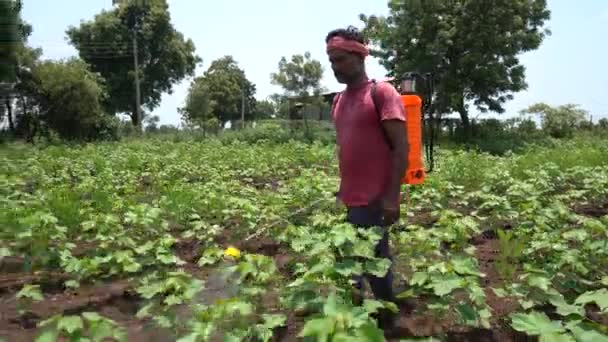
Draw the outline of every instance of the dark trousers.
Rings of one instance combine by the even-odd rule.
[[[347,217],[347,221],[352,224],[361,228],[382,227],[384,231],[382,239],[380,239],[375,247],[375,256],[381,258],[392,260],[389,248],[389,233],[385,224],[383,223],[381,210],[370,207],[352,207],[348,209]],[[376,299],[388,301],[395,301],[393,290],[393,274],[391,266],[385,276],[380,278],[370,274],[365,275],[369,282],[373,293]],[[363,289],[363,277],[358,277],[357,282],[357,288]]]

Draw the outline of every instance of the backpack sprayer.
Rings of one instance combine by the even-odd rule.
[[[431,108],[433,92],[433,76],[429,73],[425,74],[424,76],[416,72],[407,72],[401,77],[400,88],[402,102],[406,110],[406,121],[408,145],[408,167],[402,180],[402,184],[413,185],[424,183],[425,175],[433,171],[434,166],[434,144],[436,137],[435,122]],[[423,143],[428,165],[428,169],[424,168],[422,155],[423,147]]]

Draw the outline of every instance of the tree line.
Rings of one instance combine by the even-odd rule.
[[[320,95],[326,90],[321,84],[324,71],[320,62],[312,58],[309,52],[280,58],[276,71],[270,75],[270,82],[284,90],[264,100],[256,100],[256,87],[232,56],[227,55],[213,61],[201,75],[195,75],[196,68],[202,61],[192,40],[187,38],[173,26],[167,0],[121,0],[111,9],[102,11],[91,19],[66,29],[67,41],[78,50],[78,56],[61,60],[41,60],[42,50],[27,45],[33,27],[21,19],[22,0],[0,1],[0,10],[8,25],[0,25],[2,40],[0,71],[0,122],[6,122],[10,132],[31,142],[36,135],[55,133],[65,139],[86,140],[114,137],[121,124],[118,114],[127,114],[133,127],[139,127],[142,119],[154,127],[159,119],[148,114],[160,105],[162,94],[173,92],[173,86],[187,78],[193,78],[182,108],[177,109],[186,125],[212,131],[228,121],[238,122],[243,116],[249,120],[288,115],[289,96],[307,104],[322,103]],[[521,53],[537,49],[550,32],[544,25],[551,15],[544,0],[515,0],[492,2],[481,0],[430,1],[404,0],[388,2],[389,14],[384,17],[361,15],[362,29],[373,47],[372,55],[378,58],[391,76],[398,77],[406,71],[430,72],[435,79],[436,91],[432,111],[438,114],[458,113],[465,136],[472,135],[469,111],[474,107],[483,113],[492,112],[503,113],[505,103],[513,98],[513,94],[526,89],[525,70],[517,58]],[[539,103],[527,111],[552,118],[561,117]],[[138,116],[134,85],[136,78],[140,80],[140,99],[144,116]],[[576,113],[576,108],[561,107],[557,112]],[[136,76],[134,65],[136,55],[139,68]]]
[[[64,139],[91,140],[114,136],[119,125],[118,114],[128,114],[134,127],[139,127],[135,95],[134,44],[137,44],[138,76],[140,83],[140,100],[144,113],[143,118],[153,126],[159,119],[148,114],[160,105],[162,93],[172,93],[174,85],[189,77],[194,77],[195,69],[202,61],[192,41],[176,30],[171,22],[169,7],[166,0],[130,1],[117,1],[118,6],[101,12],[92,19],[66,30],[68,41],[78,52],[78,56],[56,61],[41,61],[42,49],[27,46],[28,38],[32,32],[32,26],[21,19],[22,0],[0,1],[10,23],[1,34],[9,44],[3,45],[3,55],[10,63],[3,63],[0,73],[2,107],[0,123],[6,118],[10,132],[29,141],[39,134],[56,133]],[[285,94],[271,96],[271,100],[256,101],[256,88],[231,55],[211,62],[207,70],[192,81],[184,106],[178,110],[187,125],[200,128],[215,127],[230,120],[239,120],[244,113],[247,119],[260,118],[283,112],[281,104]],[[309,92],[319,95],[322,72],[321,62],[314,60],[307,54],[293,56],[291,61],[280,60],[278,73],[272,76],[274,84],[284,85],[287,93],[304,95]]]

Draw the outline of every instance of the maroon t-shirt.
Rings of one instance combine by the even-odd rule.
[[[389,120],[393,119],[405,121],[405,110],[399,93],[390,83],[378,82],[376,86],[377,113],[371,95],[373,81],[369,80],[357,86],[350,86],[344,91],[335,97],[332,108],[332,116],[337,134],[338,156],[341,181],[339,192],[339,199],[347,206],[351,207],[364,206],[383,195],[386,190],[390,178],[391,166],[391,153],[384,136],[381,120]]]

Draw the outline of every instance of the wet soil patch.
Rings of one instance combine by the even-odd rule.
[[[252,176],[241,179],[244,185],[252,187],[259,191],[266,190],[277,191],[283,184],[283,180],[266,176]]]
[[[66,315],[78,315],[84,312],[96,312],[119,323],[133,321],[141,303],[140,298],[133,293],[127,280],[121,280],[110,283],[93,286],[83,286],[79,289],[56,293],[44,291],[44,300],[40,302],[35,302],[30,305],[23,314],[19,312],[19,308],[15,292],[0,297],[0,335],[25,341],[33,340],[36,335],[40,332],[37,326],[40,322],[57,314]]]
[[[63,282],[70,279],[69,275],[64,273],[40,271],[35,273],[25,272],[0,274],[0,294],[19,291],[24,285],[31,284],[36,284],[40,285],[43,291],[52,292],[63,289]]]
[[[432,228],[438,221],[440,219],[429,211],[421,211],[419,212],[414,212],[412,216],[408,216],[406,220],[407,220],[407,225],[415,225],[427,228]]]
[[[202,252],[203,245],[199,240],[192,238],[188,239],[182,239],[175,243],[172,247],[173,252],[182,260],[186,262],[192,263],[196,263],[201,256]]]
[[[608,215],[608,200],[605,201],[574,205],[573,210],[577,214],[591,217],[598,218]]]

